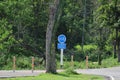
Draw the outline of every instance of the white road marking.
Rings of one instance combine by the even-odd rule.
[[[115,80],[113,76],[108,76],[112,79],[110,80]]]

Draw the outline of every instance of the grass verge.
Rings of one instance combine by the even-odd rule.
[[[88,68],[92,69],[93,68],[107,68],[111,67],[120,66],[120,63],[119,63],[117,58],[115,59],[112,57],[105,59],[102,60],[102,64],[100,65],[98,65],[98,62],[96,62],[88,61]],[[86,61],[83,61],[79,62],[75,61],[74,64],[74,68],[76,69],[80,69],[78,68],[82,69],[85,69],[86,67]],[[72,66],[71,63],[72,62],[66,62],[68,61],[64,62],[64,69],[66,69]]]
[[[69,74],[65,72],[61,72],[63,73],[53,74],[40,74],[39,76],[31,77],[25,77],[11,78],[4,78],[0,79],[1,80],[104,80],[104,77],[100,76],[91,75],[79,74]]]

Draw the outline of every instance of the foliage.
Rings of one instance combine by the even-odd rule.
[[[120,63],[117,62],[117,58],[115,59],[112,57],[108,57],[110,58],[104,59],[102,61],[102,65],[98,65],[98,62],[93,61],[95,62],[89,60],[88,63],[88,68],[106,68],[115,66],[119,66],[120,64]],[[32,62],[31,57],[27,58],[29,57],[24,57],[24,55],[21,59],[21,57],[15,57],[17,58],[16,61],[16,70],[29,70],[27,69],[31,70],[32,69],[31,64],[32,66]],[[73,74],[73,73],[77,74],[72,70],[80,68],[81,69],[85,69],[86,67],[86,62],[84,58],[84,61],[75,61],[73,62],[74,66],[72,68],[72,65],[70,61],[64,61],[64,64],[63,69],[67,70],[65,71],[69,73],[66,74],[70,73]],[[2,58],[0,58],[0,62],[1,60],[0,65],[1,65],[0,68],[2,70],[9,70],[13,69],[13,57],[6,58],[6,56],[2,56]],[[45,65],[40,63],[41,59],[38,59],[36,56],[35,60],[35,64],[34,69],[36,70],[45,69]],[[60,69],[60,64],[61,63],[57,62],[57,69]]]
[[[16,70],[31,70],[32,68],[32,57],[20,56],[22,57],[16,56],[16,63],[15,61],[16,65]],[[2,58],[0,58],[0,62],[1,60],[0,65],[1,65],[0,68],[2,70],[12,70],[13,68],[13,56],[9,55],[10,56],[1,55]],[[40,63],[42,60],[37,57],[35,57],[34,65],[34,69],[37,70],[41,69],[45,69],[45,65]]]
[[[65,50],[65,58],[63,58],[67,61],[70,61],[70,57],[74,52],[75,61],[84,61],[86,55],[88,55],[91,62],[92,61],[97,61],[99,55],[100,57],[101,55],[101,60],[113,55],[113,48],[112,50],[113,44],[113,40],[115,40],[117,35],[116,30],[120,28],[120,0],[111,0],[107,1],[103,0],[87,0],[85,3],[85,0],[60,0],[60,5],[58,6],[58,10],[56,14],[55,25],[53,33],[55,42],[57,45],[57,36],[60,34],[65,34],[67,38],[67,50]],[[7,61],[12,59],[13,58],[9,56],[19,56],[17,57],[24,56],[28,57],[32,56],[39,57],[42,61],[42,58],[45,62],[45,52],[46,28],[48,23],[49,17],[48,19],[49,13],[49,6],[52,2],[54,0],[22,0],[24,1],[16,0],[1,0],[0,3],[0,65],[4,65],[0,67],[0,69],[3,69],[7,63]],[[83,53],[80,45],[82,45],[82,37],[84,37],[84,47]],[[25,64],[30,65],[29,62],[25,61],[25,63],[20,62],[22,63],[20,64],[27,65]],[[120,41],[120,32],[118,32],[118,41]],[[85,21],[84,27],[83,29],[83,22]],[[12,62],[8,65],[12,66]],[[59,54],[57,54],[57,57],[59,57]]]
[[[13,44],[15,40],[14,41],[14,37],[10,34],[12,34],[12,30],[10,29],[12,29],[12,25],[9,24],[6,19],[2,19],[1,21],[0,19],[0,27],[1,25],[0,30],[0,36],[1,34],[0,39],[0,52],[6,52],[7,54],[7,50],[9,53],[9,50],[5,49],[6,48],[10,49],[9,48],[9,46]]]
[[[113,57],[110,57],[102,60],[102,64],[100,65],[99,66],[97,60],[96,62],[94,61],[95,62],[88,60],[88,68],[91,68],[89,69],[94,68],[107,68],[111,67],[118,66],[120,65],[120,63],[117,62],[117,58],[114,59]],[[81,62],[75,61],[74,62],[74,67],[71,67],[71,62],[69,62],[65,61],[64,64],[64,68],[67,70],[71,69],[70,70],[70,71],[74,69],[78,69],[78,68],[82,69],[86,69],[86,60],[82,61],[79,61]],[[58,66],[58,68],[59,68],[59,67]]]
[[[82,52],[82,49],[80,45],[76,45],[78,46],[75,46],[76,53],[74,54],[75,56],[75,60],[80,53],[82,55],[78,61],[80,60],[84,60],[86,56],[89,56],[90,60],[94,61],[96,59],[97,55],[98,54],[94,52],[97,51],[97,46],[95,45],[84,45],[84,52]]]
[[[71,68],[67,68],[65,72],[70,75],[73,74],[78,74],[75,70],[74,72],[74,68],[70,67]]]

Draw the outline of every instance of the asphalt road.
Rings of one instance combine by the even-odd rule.
[[[14,70],[1,70],[0,73],[0,78],[6,78],[19,77],[24,76],[22,77],[27,76],[36,76],[40,74],[41,73],[45,73],[45,70],[34,70],[32,73],[32,70],[15,70],[15,72],[12,71]]]
[[[79,73],[88,74],[100,75],[104,76],[108,76],[110,79],[111,80],[120,80],[120,67],[111,67],[113,68],[108,68],[94,69],[81,69],[75,70]]]
[[[120,67],[115,67],[111,68],[107,68],[95,69],[77,69],[76,71],[79,73],[87,74],[91,74],[105,76],[108,78],[105,80],[120,80]],[[41,73],[45,73],[45,70],[34,70],[32,73],[32,70],[17,70],[14,72],[11,70],[1,70],[0,73],[0,78],[14,77],[27,76],[36,76],[40,74]],[[58,71],[60,71],[59,69]]]

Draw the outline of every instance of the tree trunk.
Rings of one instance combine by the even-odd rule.
[[[102,60],[101,56],[103,51],[103,47],[102,42],[103,41],[102,34],[102,29],[103,28],[99,29],[100,36],[99,47],[98,60],[98,65],[101,65],[102,64]]]
[[[118,49],[118,62],[120,62],[120,49]]]
[[[118,52],[117,50],[118,56],[118,62],[120,62],[120,43],[118,37],[118,31],[119,31],[116,27],[116,44],[117,48]]]
[[[114,49],[114,58],[117,58],[116,49],[116,40],[113,41]]]
[[[118,62],[120,62],[120,43],[118,39]]]
[[[118,29],[117,28],[115,29],[116,33],[115,40],[113,41],[114,49],[114,58],[117,58],[117,52],[118,54],[117,49],[118,44],[119,46],[118,41]]]
[[[53,33],[52,33],[55,22],[55,18],[57,11],[58,6],[59,4],[59,0],[55,0],[54,4],[52,5],[50,5],[49,21],[48,22],[46,34],[46,72],[49,73],[56,73],[56,66],[55,57],[55,53],[54,48],[55,50],[54,46],[55,48],[54,43],[52,43],[53,39],[52,41],[53,37]]]
[[[101,65],[102,64],[101,53],[99,49],[98,58],[98,65]]]

